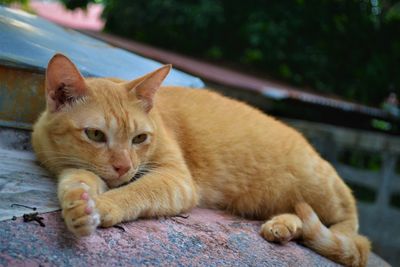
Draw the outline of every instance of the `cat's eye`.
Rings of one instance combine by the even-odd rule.
[[[148,135],[146,134],[140,134],[136,136],[132,139],[132,144],[140,144],[144,142],[148,139]]]
[[[85,129],[85,133],[87,137],[91,140],[95,142],[103,143],[106,142],[106,136],[102,131],[95,129]]]

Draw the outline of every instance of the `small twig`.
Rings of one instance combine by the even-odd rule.
[[[122,226],[118,225],[114,225],[113,227],[121,230],[124,232],[126,232],[126,231]]]
[[[36,216],[35,221],[37,221],[41,227],[45,227],[45,224],[41,221],[45,218],[41,217],[37,217]]]
[[[11,207],[17,206],[26,208],[31,209],[35,211],[37,208],[35,207],[30,207],[25,205],[14,203],[15,204],[11,204]]]
[[[45,224],[41,221],[45,219],[44,218],[39,216],[38,217],[38,212],[34,212],[36,213],[24,214],[23,215],[23,221],[26,222],[34,221],[38,222],[38,223],[41,227],[45,227]]]

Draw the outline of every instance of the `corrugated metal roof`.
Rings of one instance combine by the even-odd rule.
[[[63,28],[36,16],[22,11],[15,10],[0,6],[0,64],[3,65],[44,71],[50,58],[57,52],[61,52],[70,57],[82,72],[85,76],[115,77],[129,80],[149,72],[159,67],[160,63],[109,45],[103,42],[69,29]],[[200,79],[182,72],[173,70],[166,80],[164,84],[197,87],[202,87],[203,83]]]

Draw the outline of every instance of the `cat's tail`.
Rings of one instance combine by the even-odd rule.
[[[302,235],[304,244],[314,250],[318,253],[334,261],[347,266],[362,267],[366,266],[370,249],[370,243],[367,238],[357,234],[356,232],[340,231],[340,227],[335,227],[335,230],[331,230],[322,224],[317,215],[309,205],[303,202],[296,205],[295,210],[297,214],[303,222]]]

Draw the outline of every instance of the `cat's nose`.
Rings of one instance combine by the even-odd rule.
[[[119,177],[123,176],[123,175],[129,171],[131,167],[129,166],[131,165],[123,164],[113,164],[113,167],[115,171],[119,174]]]

